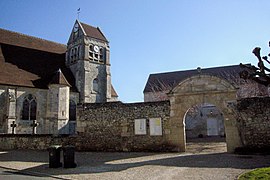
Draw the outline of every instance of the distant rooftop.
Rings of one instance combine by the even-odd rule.
[[[225,79],[234,85],[238,86],[241,80],[239,74],[243,69],[238,65],[232,65],[230,66],[224,66],[209,68],[201,68],[190,70],[179,71],[169,72],[162,73],[150,74],[144,90],[143,92],[164,91],[169,90],[176,86],[182,81],[187,78],[192,76],[201,74],[208,75],[216,76]]]

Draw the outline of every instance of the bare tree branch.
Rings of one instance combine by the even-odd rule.
[[[155,82],[150,82],[149,84],[153,97],[153,99],[151,100],[158,101],[168,100],[168,98],[167,93],[171,91],[175,86],[176,82],[174,81],[172,84],[166,83],[163,81],[159,79]]]
[[[244,71],[240,72],[240,77],[244,79],[250,79],[256,81],[256,82],[265,86],[269,86],[270,84],[270,73],[269,75],[270,69],[265,66],[263,62],[263,60],[270,64],[270,60],[269,62],[267,56],[265,56],[261,57],[260,51],[261,49],[260,47],[256,47],[252,52],[257,58],[258,59],[258,63],[257,65],[258,67],[253,66],[249,66],[241,64],[239,65],[242,67],[248,70],[242,70]],[[270,47],[270,43],[269,41],[269,45]],[[268,73],[268,74],[266,73],[267,71]],[[268,56],[270,55],[269,53]]]

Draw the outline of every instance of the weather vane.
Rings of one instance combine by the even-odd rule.
[[[77,11],[77,19],[79,20],[80,8],[78,8]]]

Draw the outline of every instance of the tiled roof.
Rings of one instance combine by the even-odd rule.
[[[8,44],[10,45],[23,47],[33,49],[60,54],[65,53],[66,49],[66,45],[65,45],[50,41],[23,34],[2,29],[0,27],[0,43],[3,44]]]
[[[65,67],[65,54],[60,54],[43,51],[5,44],[1,44],[0,57],[0,69],[1,67],[0,76],[0,84],[22,86],[39,88],[43,89],[47,89],[48,85],[52,78],[55,73],[60,67],[67,80],[72,87],[71,89],[76,92],[75,80],[73,75],[69,68]]]
[[[176,86],[182,81],[187,78],[195,75],[199,75],[199,71],[196,69],[192,70],[180,71],[161,73],[153,74],[150,74],[144,90],[144,93],[148,92],[152,92],[157,91],[155,92],[162,91],[171,90],[172,88]],[[238,86],[241,81],[239,74],[243,69],[239,66],[241,65],[233,65],[231,66],[225,66],[202,69],[201,70],[201,74],[207,75],[211,75],[219,77],[225,79],[234,85]]]
[[[53,77],[51,82],[49,83],[52,84],[56,84],[60,85],[71,86],[66,79],[64,75],[61,70],[60,68],[55,74]]]
[[[23,34],[2,29],[0,29],[0,69],[1,67],[0,76],[0,84],[21,86],[30,87],[40,88],[44,89],[48,88],[48,84],[51,80],[53,74],[60,68],[62,69],[65,75],[72,86],[72,90],[76,91],[75,80],[72,73],[65,65],[65,55],[66,47],[65,45],[53,42]]]
[[[87,36],[88,36],[104,41],[108,42],[108,41],[104,35],[98,27],[97,28],[86,24],[80,22],[80,23],[82,26]]]
[[[33,87],[43,89],[47,89],[50,82],[51,84],[56,72],[60,69],[67,82],[71,87],[71,91],[77,91],[75,83],[75,79],[70,69],[65,66],[65,55],[66,47],[65,45],[30,36],[2,29],[0,29],[0,84],[7,85],[11,85],[27,87]],[[112,91],[111,93],[114,98],[118,96],[116,92],[112,86]],[[60,75],[59,83],[64,83]],[[92,26],[86,25],[90,27]]]

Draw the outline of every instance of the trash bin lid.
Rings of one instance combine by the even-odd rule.
[[[48,148],[53,148],[57,149],[63,147],[60,145],[52,145]]]

